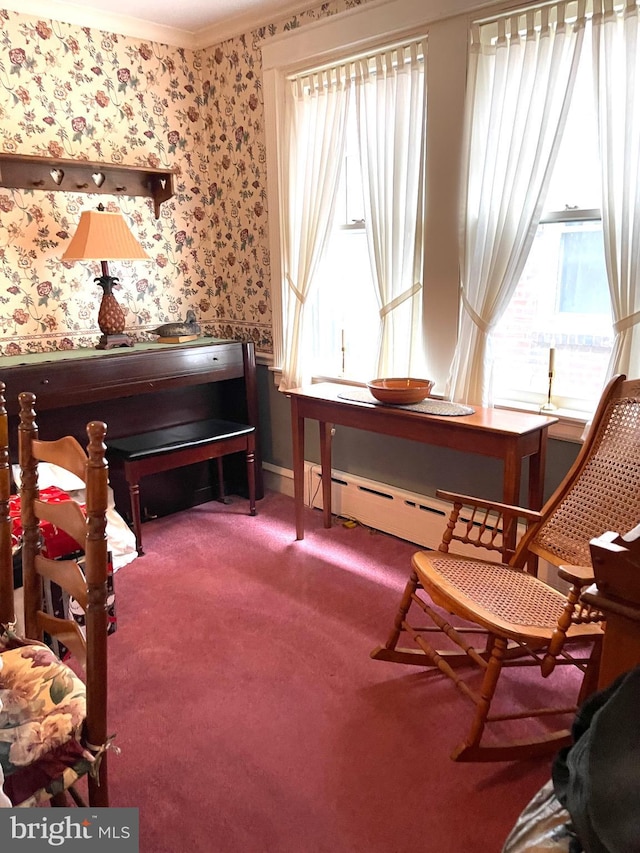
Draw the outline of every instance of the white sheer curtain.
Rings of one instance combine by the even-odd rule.
[[[423,182],[424,146],[426,122],[425,63],[425,44],[417,42],[356,62],[355,90],[363,181],[366,230],[380,316],[377,376],[408,376],[425,372],[422,340]]]
[[[349,68],[339,67],[321,71],[290,81],[285,94],[285,122],[282,132],[281,158],[279,165],[283,188],[281,218],[283,233],[283,272],[284,357],[280,390],[284,391],[301,385],[310,380],[304,349],[301,345],[305,332],[305,305],[314,282],[314,275],[329,233],[335,205],[337,188],[344,155],[346,132],[346,117],[351,86]]]
[[[464,194],[461,222],[461,308],[458,340],[448,385],[449,396],[454,400],[492,405],[490,331],[505,310],[520,277],[536,230],[571,97],[584,31],[586,2],[579,0],[577,19],[572,24],[565,21],[568,3],[559,3],[473,27],[467,89]],[[487,43],[487,34],[492,25],[498,37]]]
[[[616,337],[609,364],[607,378],[617,373],[624,373],[634,377],[640,374],[640,49],[639,14],[637,3],[631,0],[622,8],[614,10],[612,0],[595,0],[593,22],[594,73],[595,74],[603,189],[602,212],[606,262]]]

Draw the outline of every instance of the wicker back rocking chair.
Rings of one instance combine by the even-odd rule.
[[[462,761],[500,761],[532,757],[554,751],[570,741],[569,725],[578,703],[596,689],[602,634],[602,614],[580,601],[580,591],[594,581],[588,542],[608,530],[629,530],[640,522],[640,380],[627,381],[623,375],[611,380],[604,391],[586,439],[571,470],[540,512],[439,491],[437,496],[450,500],[454,505],[439,551],[420,551],[412,557],[412,571],[387,642],[370,654],[375,659],[436,668],[448,675],[476,708],[468,736],[453,750],[452,759]],[[491,713],[491,705],[504,667],[536,666],[545,678],[558,666],[574,665],[584,672],[577,701],[568,703],[563,696],[559,706]],[[566,725],[515,740],[504,739],[504,721],[541,717],[560,718],[566,715]],[[569,585],[566,595],[535,576],[538,557],[557,567],[559,576]],[[449,553],[449,547],[458,542],[484,549],[491,559],[473,559]],[[463,664],[475,664],[483,673],[479,689],[460,675]],[[429,640],[430,631],[446,635],[448,648],[437,650]],[[431,621],[427,627],[415,627],[415,612]],[[524,525],[526,529],[515,549],[507,547]],[[492,740],[493,723],[501,723],[500,738]],[[469,638],[483,634],[486,645],[480,647]],[[401,637],[408,638],[413,645],[399,648]]]

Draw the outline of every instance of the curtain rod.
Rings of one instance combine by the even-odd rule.
[[[521,1],[508,4],[500,11],[486,17],[478,18],[473,18],[473,24],[483,25],[484,24],[495,23],[505,18],[517,15],[525,15],[530,11],[536,12],[542,9],[557,6],[563,5],[568,7],[572,5],[578,5],[579,0],[540,0],[540,2],[523,5]],[[587,7],[591,8],[593,3],[587,0]]]
[[[316,73],[333,68],[337,68],[365,58],[374,58],[378,55],[391,51],[408,47],[413,44],[421,44],[427,42],[427,34],[419,36],[414,36],[389,44],[381,45],[380,47],[360,52],[316,66],[309,68],[287,75],[286,79],[291,81],[299,78],[303,78]]]

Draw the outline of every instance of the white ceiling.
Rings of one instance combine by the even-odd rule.
[[[0,0],[3,8],[44,19],[52,18],[56,20],[185,47],[205,47],[294,13],[319,5],[319,0],[83,0],[77,3],[64,0]]]

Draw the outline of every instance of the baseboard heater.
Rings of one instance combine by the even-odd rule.
[[[390,534],[425,548],[438,549],[452,505],[436,498],[400,489],[394,486],[332,469],[332,512],[335,516],[353,519],[364,525]],[[323,509],[320,465],[306,461],[304,471],[304,502],[306,506],[318,509]],[[265,475],[265,483],[268,487],[289,495],[293,494],[292,471],[264,463],[263,467]],[[557,577],[556,570],[545,561],[539,561],[539,578],[566,592],[566,584]],[[476,558],[498,560],[496,555],[471,546],[465,546],[455,543],[454,552]]]
[[[398,537],[426,548],[437,549],[441,541],[452,505],[433,497],[423,495],[333,469],[332,474],[332,511],[336,516],[353,519],[362,524]],[[320,465],[305,462],[305,504],[310,507],[323,509]],[[460,546],[455,548],[457,552],[476,556],[480,553],[477,548]]]

